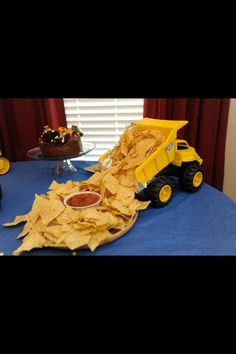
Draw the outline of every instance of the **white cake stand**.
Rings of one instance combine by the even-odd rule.
[[[77,172],[77,170],[72,164],[70,160],[70,159],[82,156],[88,153],[94,149],[95,148],[95,144],[87,142],[83,142],[83,151],[76,155],[72,155],[68,156],[65,159],[65,156],[57,157],[50,158],[44,157],[42,155],[41,149],[38,147],[32,149],[28,151],[27,152],[27,156],[32,159],[37,160],[39,160],[56,161],[56,165],[53,171],[54,174],[56,175],[69,174]]]

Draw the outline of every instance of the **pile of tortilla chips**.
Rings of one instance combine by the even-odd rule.
[[[115,148],[109,152],[106,158],[110,161],[110,166],[106,169],[103,164],[101,170],[97,172],[86,181],[78,182],[69,181],[66,183],[59,184],[53,180],[46,195],[35,195],[35,199],[31,210],[28,214],[15,217],[14,222],[5,224],[3,226],[13,226],[26,221],[22,232],[18,236],[18,238],[24,238],[21,246],[12,253],[19,256],[22,252],[31,250],[34,248],[51,247],[62,248],[73,250],[80,248],[89,248],[92,252],[100,245],[105,243],[115,233],[124,230],[133,220],[138,210],[142,210],[147,208],[150,202],[142,202],[135,199],[135,193],[139,190],[134,173],[135,168],[141,164],[164,140],[159,131],[150,131],[138,130],[135,124],[130,125],[132,126],[127,127],[119,142]],[[85,209],[77,210],[65,206],[63,201],[66,196],[79,191],[94,191],[102,194],[102,202],[99,206]]]

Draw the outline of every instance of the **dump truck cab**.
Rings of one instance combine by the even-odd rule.
[[[176,139],[175,144],[175,154],[174,159],[172,163],[176,166],[181,167],[183,163],[187,163],[190,162],[195,161],[199,163],[199,165],[202,165],[203,161],[197,153],[193,147],[189,146],[186,140]]]

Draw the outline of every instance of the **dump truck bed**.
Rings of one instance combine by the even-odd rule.
[[[163,143],[158,147],[156,151],[151,154],[140,166],[135,169],[135,174],[137,181],[144,185],[146,183],[154,177],[158,173],[171,163],[174,159],[175,145],[175,141],[177,137],[177,131],[187,124],[189,121],[173,120],[164,120],[148,118],[144,118],[144,119],[137,122],[138,129],[145,130],[159,130],[165,139]]]

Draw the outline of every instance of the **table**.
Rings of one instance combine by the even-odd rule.
[[[204,183],[202,187],[197,193],[189,194],[180,190],[176,183],[174,197],[166,207],[160,209],[150,208],[140,212],[136,224],[127,234],[114,242],[98,248],[93,252],[89,250],[76,250],[78,256],[102,256],[121,255],[236,255],[236,203],[219,191]],[[15,239],[22,229],[22,224],[16,227],[4,228],[2,224],[13,220],[15,216],[27,213],[31,208],[35,193],[39,194],[47,192],[49,186],[54,178],[58,183],[63,183],[70,179],[75,181],[87,179],[91,174],[82,168],[95,162],[73,161],[79,172],[66,176],[56,176],[52,174],[53,162],[47,161],[29,161],[13,163],[8,174],[0,176],[0,182],[3,192],[2,207],[0,211],[0,251],[9,256],[23,241]],[[72,251],[46,248],[23,253],[26,256],[35,255],[72,255]]]

